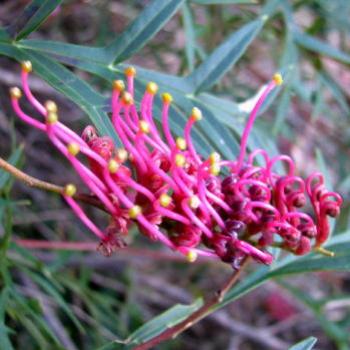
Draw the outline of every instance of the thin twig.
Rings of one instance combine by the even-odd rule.
[[[160,334],[149,340],[141,344],[134,347],[134,350],[145,350],[150,349],[160,343],[170,339],[174,338],[178,335],[186,330],[193,325],[198,322],[209,314],[212,308],[221,302],[226,294],[232,287],[237,281],[242,271],[247,264],[249,260],[248,258],[245,258],[241,265],[240,269],[234,271],[230,278],[219,291],[216,292],[214,296],[205,302],[203,306],[193,313],[183,321],[178,324],[174,326],[169,328]]]
[[[64,187],[60,186],[44,181],[40,180],[29,175],[23,172],[0,157],[0,168],[1,168],[9,173],[17,179],[28,185],[28,186],[37,188],[43,190],[60,194],[64,191]],[[99,208],[105,211],[104,207],[98,199],[93,196],[86,194],[78,193],[73,197],[77,200],[81,201]]]

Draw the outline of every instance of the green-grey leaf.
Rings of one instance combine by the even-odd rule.
[[[189,71],[192,72],[194,68],[195,62],[195,45],[196,47],[194,28],[193,17],[191,11],[191,9],[188,3],[184,3],[182,10],[185,34],[185,49],[188,66]]]
[[[289,350],[309,350],[313,349],[313,348],[317,341],[317,338],[313,337],[309,337],[305,339],[289,348]]]
[[[350,64],[350,55],[341,51],[335,47],[328,44],[312,36],[298,31],[294,31],[293,34],[294,41],[299,45],[307,49],[320,54],[327,56],[344,63]]]
[[[131,334],[128,340],[128,345],[134,345],[142,343],[156,336],[164,331],[169,328],[174,326],[179,323],[185,319],[194,312],[201,306],[203,302],[201,299],[197,299],[195,302],[189,305],[183,305],[179,304],[172,307],[165,312],[148,322]]]
[[[8,33],[10,33],[11,37],[15,38],[18,40],[28,35],[32,32],[36,30],[40,25],[60,4],[63,0],[33,0],[30,4],[26,6],[23,12],[14,22],[14,23],[7,28]]]
[[[9,163],[15,166],[17,165],[22,155],[23,151],[23,147],[21,146],[20,146],[13,152],[7,161]],[[12,176],[8,173],[1,169],[0,172],[0,189],[2,189],[10,178]]]
[[[182,3],[185,0],[155,0],[149,5],[147,5],[143,12],[129,25],[125,31],[108,46],[108,52],[112,62],[120,62],[125,60],[131,56],[134,53],[142,48],[164,25],[173,15]]]
[[[75,65],[75,60],[81,60],[91,62],[95,62],[107,65],[108,63],[108,56],[105,48],[91,47],[53,41],[47,40],[24,39],[17,43],[17,47],[21,48],[30,49],[35,51],[39,51],[50,55],[57,60],[65,59],[65,63],[71,65]]]
[[[12,350],[14,349],[10,340],[8,336],[9,331],[10,331],[6,325],[5,324],[5,312],[6,314],[5,308],[9,298],[10,290],[6,287],[2,289],[0,296],[0,348],[4,350]]]
[[[237,61],[244,53],[249,45],[254,39],[262,28],[264,21],[260,18],[259,18],[245,25],[231,35],[219,46],[211,54],[187,79],[194,88],[193,94],[210,89]]]
[[[191,2],[202,5],[213,5],[218,4],[222,5],[231,4],[256,4],[259,2],[256,0],[191,0]]]

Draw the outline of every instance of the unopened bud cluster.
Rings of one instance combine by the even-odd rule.
[[[141,233],[153,240],[161,242],[173,250],[182,253],[192,262],[200,255],[222,260],[237,268],[242,258],[249,256],[262,263],[270,264],[274,258],[266,251],[266,247],[277,246],[298,255],[307,254],[313,247],[320,250],[330,231],[328,218],[338,216],[342,201],[340,194],[326,190],[322,174],[315,172],[305,180],[296,174],[293,160],[284,154],[270,158],[266,151],[258,149],[246,156],[247,139],[259,109],[271,90],[282,83],[282,77],[277,73],[263,90],[249,117],[242,136],[240,152],[236,160],[223,160],[215,151],[206,158],[196,152],[191,136],[191,130],[194,124],[202,119],[202,112],[194,107],[185,126],[183,135],[175,138],[169,127],[169,112],[173,97],[168,93],[162,94],[161,132],[153,117],[153,103],[159,87],[153,82],[148,83],[138,111],[134,102],[134,78],[137,72],[132,66],[125,70],[126,84],[120,80],[114,81],[111,101],[113,126],[124,148],[117,148],[110,137],[97,135],[95,128],[88,125],[80,136],[59,121],[57,106],[51,100],[42,105],[32,94],[28,85],[28,74],[32,71],[30,61],[22,64],[22,81],[24,93],[29,101],[43,117],[43,121],[39,121],[24,113],[19,104],[22,93],[18,88],[12,88],[11,93],[13,107],[19,117],[27,123],[45,132],[53,144],[69,161],[91,192],[111,216],[111,224],[102,231],[91,221],[74,198],[76,187],[68,183],[62,194],[75,213],[101,241],[100,248],[107,255],[125,245],[125,238],[132,223],[137,225]],[[285,163],[288,169],[286,175],[277,174],[274,169],[277,162]],[[257,166],[257,158],[263,161]]]

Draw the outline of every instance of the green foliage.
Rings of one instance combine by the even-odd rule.
[[[313,337],[310,337],[296,344],[289,349],[290,350],[309,350],[313,349],[315,344],[316,344],[317,340],[317,339]]]
[[[285,133],[285,117],[295,95],[314,106],[315,120],[325,107],[322,103],[324,90],[329,91],[345,115],[349,115],[349,106],[344,93],[338,83],[327,73],[322,64],[322,57],[329,57],[346,65],[350,65],[350,55],[308,32],[297,27],[293,17],[294,9],[288,0],[279,1],[268,0],[257,15],[253,12],[240,20],[238,29],[232,30],[229,20],[225,38],[209,53],[202,47],[200,29],[193,14],[193,7],[205,5],[205,11],[215,5],[242,4],[248,8],[257,1],[227,0],[155,0],[142,11],[126,28],[121,34],[104,47],[92,47],[30,38],[30,34],[36,31],[61,2],[52,0],[42,1],[33,0],[24,10],[22,15],[7,27],[0,29],[0,53],[18,61],[31,60],[36,74],[77,105],[85,112],[101,134],[112,136],[118,142],[109,118],[109,100],[92,81],[83,80],[77,72],[84,71],[103,81],[102,86],[110,86],[113,80],[120,77],[126,65],[125,61],[152,43],[152,39],[181,8],[186,39],[185,75],[177,76],[137,67],[136,96],[138,100],[144,90],[147,81],[152,80],[159,84],[161,92],[169,92],[174,96],[175,102],[171,110],[171,129],[179,135],[192,107],[197,106],[202,109],[205,118],[192,133],[199,152],[207,155],[214,149],[227,158],[233,158],[236,154],[246,112],[240,103],[219,96],[221,79],[226,75],[237,71],[237,64],[241,58],[247,59],[247,53],[252,43],[269,31],[270,35],[277,35],[273,24],[277,24],[280,32],[278,44],[283,48],[278,55],[276,64],[285,75],[286,87],[277,103],[273,134]],[[4,230],[0,248],[1,282],[3,287],[0,296],[0,349],[15,349],[11,341],[12,330],[9,324],[21,323],[35,344],[27,349],[65,348],[51,324],[45,321],[43,311],[48,300],[59,309],[74,331],[90,336],[72,308],[68,296],[78,297],[86,308],[99,322],[89,321],[91,326],[106,333],[111,332],[116,339],[126,338],[126,346],[118,341],[108,342],[100,335],[91,335],[92,342],[102,350],[124,349],[147,340],[183,320],[200,306],[200,301],[187,305],[176,305],[150,321],[140,326],[144,318],[137,309],[130,318],[130,327],[117,322],[123,310],[114,295],[107,296],[101,291],[92,292],[83,281],[68,273],[63,278],[55,267],[69,265],[70,254],[57,256],[50,266],[54,272],[44,266],[40,260],[16,245],[9,246],[13,230],[12,217],[20,202],[9,199],[12,186],[8,173],[0,172],[0,188],[3,195],[0,207],[0,214]],[[261,267],[248,274],[243,281],[228,292],[224,299],[215,309],[221,308],[270,280],[281,280],[290,275],[319,271],[348,271],[350,267],[350,231],[336,234],[326,246],[337,254],[333,259],[313,253],[306,257],[281,257],[272,267]],[[304,304],[312,310],[329,336],[334,339],[340,349],[345,349],[346,337],[341,327],[324,318],[322,311],[314,302],[304,299]],[[306,59],[315,70],[320,83],[314,95],[302,89],[299,66],[302,59]],[[261,125],[254,130],[248,146],[253,149],[262,146],[274,153],[277,146]],[[18,289],[17,283],[11,277],[15,270],[21,271],[30,282],[30,286],[43,296],[43,300],[35,300]],[[312,349],[317,339],[310,337],[290,348],[294,350]],[[21,147],[13,152],[9,159],[10,164],[18,165],[22,154]],[[161,100],[156,97],[155,115],[160,116]],[[287,289],[301,300],[300,292],[286,285]],[[277,94],[274,94],[264,107],[268,109],[272,105]],[[325,168],[324,156],[318,152],[319,163]],[[349,177],[341,185],[346,189],[350,189]],[[343,122],[334,117],[336,123]],[[100,309],[95,306],[98,301]]]

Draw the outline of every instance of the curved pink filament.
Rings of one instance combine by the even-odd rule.
[[[188,205],[188,198],[182,199],[181,206],[183,210],[186,214],[190,220],[200,228],[204,234],[210,238],[213,237],[213,233],[209,230],[205,224],[203,224],[201,220],[199,220],[192,210],[190,208]]]
[[[185,139],[187,144],[188,150],[190,153],[193,159],[197,165],[201,163],[201,159],[200,158],[196,152],[195,148],[192,142],[191,135],[191,129],[194,123],[196,122],[194,118],[190,117],[187,121],[185,125],[184,132]]]
[[[76,202],[73,198],[65,195],[63,195],[64,198],[68,204],[69,204],[73,211],[77,216],[85,225],[87,227],[98,237],[101,239],[105,239],[105,234],[99,229],[97,227],[87,216],[82,209]]]
[[[270,92],[275,88],[276,84],[274,80],[272,80],[266,87],[260,96],[254,107],[249,115],[247,123],[243,132],[241,140],[240,151],[237,164],[237,168],[239,169],[242,167],[246,151],[248,137],[249,135],[255,120],[258,112],[261,106]]]
[[[175,148],[176,146],[174,139],[172,136],[169,126],[169,113],[170,103],[164,102],[163,101],[162,112],[162,124],[164,135],[171,149]]]
[[[31,91],[28,83],[28,79],[29,73],[24,70],[22,70],[21,75],[22,84],[24,92],[26,96],[29,101],[33,106],[36,109],[44,116],[46,116],[46,110],[44,106],[35,98]]]
[[[25,113],[24,113],[20,107],[19,102],[20,101],[16,98],[11,98],[12,106],[14,110],[18,117],[24,121],[26,123],[40,130],[44,131],[46,128],[45,124],[36,120]]]

